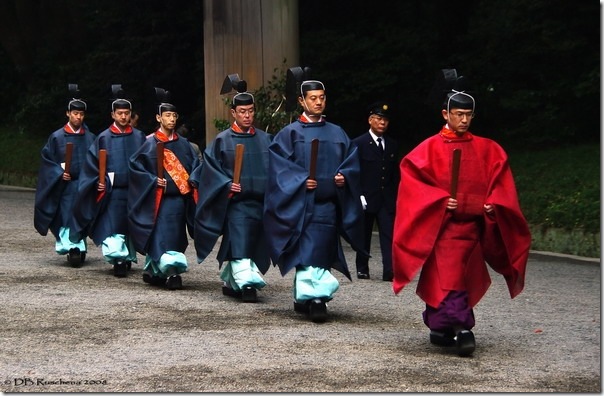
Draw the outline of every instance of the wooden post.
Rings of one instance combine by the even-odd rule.
[[[205,96],[205,118],[206,144],[210,144],[219,132],[214,125],[214,119],[231,120],[231,116],[219,93],[223,81],[228,74],[236,73],[247,82],[249,92],[255,91],[272,79],[276,69],[282,68],[284,59],[287,67],[298,66],[299,56],[298,0],[203,0],[204,24],[204,74]]]

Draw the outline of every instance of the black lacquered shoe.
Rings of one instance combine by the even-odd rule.
[[[472,355],[475,349],[475,338],[471,330],[462,330],[457,333],[455,338],[458,355],[462,357],[466,357]]]
[[[441,332],[440,331],[430,330],[430,341],[432,344],[447,347],[456,346],[455,335],[453,330]]]
[[[182,279],[180,275],[170,275],[166,280],[166,286],[169,290],[173,290],[182,289]]]
[[[256,289],[250,286],[246,286],[242,289],[241,294],[241,298],[243,302],[252,303],[258,302],[257,297],[257,293]]]
[[[113,268],[115,277],[126,277],[128,271],[126,262],[119,260],[114,264]]]
[[[237,298],[241,298],[242,294],[241,291],[237,291],[231,288],[226,286],[222,286],[222,293],[223,295]]]
[[[71,248],[67,254],[67,260],[71,265],[73,267],[79,267],[84,260],[83,260],[82,256],[83,256],[85,260],[85,253],[82,253],[79,248]]]
[[[357,273],[357,278],[360,279],[370,279],[370,275],[368,273],[358,272]]]
[[[296,312],[303,313],[307,314],[309,311],[309,305],[305,302],[300,302],[294,301],[294,311]]]
[[[326,321],[328,316],[327,311],[326,303],[320,299],[312,299],[309,304],[309,315],[311,320],[316,323],[322,323]]]
[[[155,276],[150,273],[145,271],[142,276],[143,281],[154,286],[161,286],[165,284],[166,280],[166,279],[156,276]]]

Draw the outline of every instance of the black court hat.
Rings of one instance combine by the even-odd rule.
[[[171,96],[170,92],[162,88],[154,87],[155,91],[156,99],[158,103],[158,112],[157,114],[161,116],[162,113],[167,111],[172,112],[177,112],[176,106],[170,103]]]
[[[235,73],[227,75],[225,79],[221,88],[220,95],[225,94],[234,90],[238,93],[233,97],[231,107],[233,109],[238,106],[254,104],[255,102],[254,97],[251,93],[247,92],[247,81],[240,79],[239,75]]]
[[[475,106],[475,101],[469,88],[470,84],[467,78],[463,76],[459,76],[456,69],[441,69],[437,74],[435,81],[429,96],[428,102],[443,109],[457,108],[474,110]]]
[[[70,83],[68,86],[68,90],[72,96],[72,99],[68,103],[68,111],[76,110],[81,111],[87,111],[87,104],[83,100],[79,98],[80,94],[80,90],[79,89],[78,84],[74,84]]]
[[[121,84],[112,84],[111,88],[112,92],[112,111],[115,111],[117,109],[125,109],[132,110],[132,105],[130,101],[124,98],[126,96]]]
[[[475,101],[473,97],[469,94],[465,92],[461,91],[455,91],[447,94],[447,98],[443,103],[442,108],[448,110],[455,108],[461,109],[470,110],[474,111],[475,107]]]
[[[249,105],[254,104],[254,99],[253,95],[247,92],[242,92],[244,93],[239,93],[234,96],[232,102],[232,108],[235,108],[236,106]]]
[[[308,67],[303,67],[298,66],[289,68],[286,74],[286,111],[290,112],[296,109],[297,105],[297,98],[304,96],[305,93],[312,90],[325,90],[324,84],[320,81],[311,79],[311,69]]]

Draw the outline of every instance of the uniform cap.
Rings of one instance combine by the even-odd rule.
[[[368,111],[368,115],[377,115],[388,118],[390,117],[390,110],[389,106],[386,102],[382,101],[381,101],[373,103],[369,106]]]

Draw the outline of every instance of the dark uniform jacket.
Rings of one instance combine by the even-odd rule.
[[[376,144],[369,132],[367,132],[352,140],[357,145],[361,164],[361,190],[367,202],[366,212],[375,213],[383,206],[387,208],[393,214],[395,210],[398,187],[400,179],[398,152],[398,142],[385,134],[382,137],[385,143],[385,151],[383,154]]]

